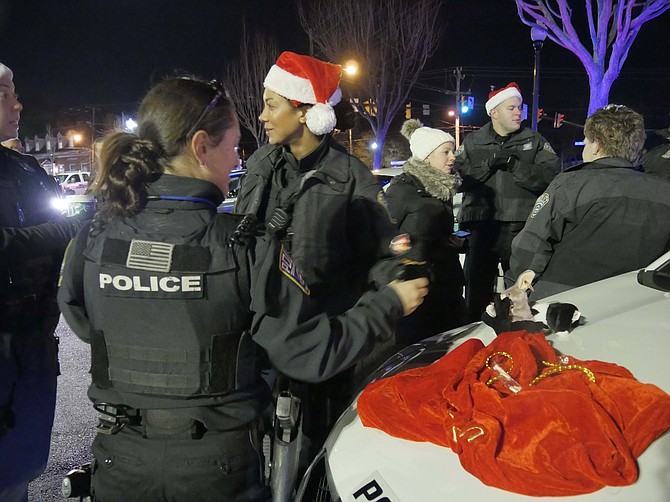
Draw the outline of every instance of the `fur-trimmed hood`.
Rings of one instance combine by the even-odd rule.
[[[403,166],[403,171],[417,178],[431,196],[444,201],[451,199],[456,193],[462,182],[460,175],[455,171],[450,174],[447,174],[434,168],[427,162],[419,160],[414,157],[410,157]]]

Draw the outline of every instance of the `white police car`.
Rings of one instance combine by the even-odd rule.
[[[70,172],[58,174],[54,176],[64,193],[68,194],[78,194],[76,195],[84,194],[88,186],[90,179],[90,173],[85,171],[76,171],[74,172]]]
[[[314,461],[301,483],[296,500],[415,502],[456,500],[461,502],[543,500],[585,502],[668,502],[670,498],[670,433],[665,434],[651,444],[638,459],[639,478],[632,486],[606,487],[591,493],[568,497],[532,497],[487,486],[461,466],[459,458],[451,449],[433,444],[398,439],[376,429],[363,426],[354,403],[340,418],[329,437],[324,448]],[[634,271],[556,295],[542,301],[573,303],[586,321],[567,334],[554,334],[546,338],[561,352],[582,360],[599,360],[614,363],[629,369],[638,381],[653,384],[670,394],[670,251],[639,273]],[[370,377],[369,382],[391,376],[405,370],[429,365],[467,340],[478,338],[486,345],[495,339],[494,330],[482,323],[474,323],[431,338],[406,348],[394,356]]]

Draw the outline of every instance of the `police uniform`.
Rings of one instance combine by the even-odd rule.
[[[338,315],[351,307],[369,286],[368,272],[378,260],[390,256],[389,244],[398,231],[392,222],[378,182],[360,160],[350,155],[329,135],[325,135],[317,148],[299,161],[285,145],[268,145],[257,150],[246,162],[247,172],[242,180],[234,212],[256,214],[260,220],[272,227],[281,211],[287,214],[285,227],[275,233],[289,249],[312,292],[312,296],[331,314]],[[307,402],[304,431],[319,448],[336,419],[349,403],[358,383],[395,351],[392,347],[380,346],[356,368],[316,387],[306,387],[293,383],[293,391]]]
[[[549,184],[559,171],[559,160],[549,143],[539,134],[524,127],[504,137],[497,134],[489,122],[477,131],[468,134],[456,153],[456,167],[464,180],[460,190],[464,193],[458,219],[461,228],[472,232],[468,239],[468,248],[464,266],[466,302],[471,320],[478,320],[493,296],[499,261],[504,271],[508,269],[512,239],[519,233],[536,199]],[[502,169],[489,169],[489,161],[495,153],[515,156],[515,160]]]
[[[633,165],[621,158],[608,157],[570,168],[558,175],[543,194],[539,196],[524,228],[513,241],[509,282],[514,281],[525,269],[533,270],[538,276],[531,298],[538,299],[566,290],[647,266],[670,248],[670,182],[635,171]]]
[[[98,409],[122,416],[123,428],[114,423],[94,440],[93,493],[97,500],[265,500],[267,496],[262,480],[257,444],[250,440],[252,425],[270,403],[269,389],[259,377],[258,356],[264,351],[274,366],[291,377],[310,382],[322,381],[350,366],[369,350],[378,336],[391,336],[393,323],[404,313],[400,301],[390,287],[366,296],[345,316],[333,319],[318,313],[308,288],[288,252],[277,241],[266,236],[238,239],[242,217],[215,212],[223,198],[219,188],[203,180],[164,175],[149,185],[149,200],[145,209],[132,218],[116,219],[102,224],[94,221],[87,238],[79,236],[69,248],[64,263],[58,302],[67,321],[79,337],[92,345],[92,383],[88,394]]]
[[[56,286],[59,267],[64,249],[76,230],[77,225],[64,217],[52,204],[60,196],[59,188],[52,177],[48,176],[33,157],[0,146],[0,265],[0,466],[0,501],[25,500],[28,482],[43,472],[47,463],[56,397],[56,378],[58,373],[57,342],[54,333],[59,317],[56,301]]]

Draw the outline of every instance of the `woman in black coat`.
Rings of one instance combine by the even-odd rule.
[[[413,314],[402,319],[396,330],[396,343],[407,345],[463,324],[465,320],[465,308],[463,295],[464,275],[459,259],[459,249],[463,244],[463,239],[453,235],[454,228],[453,197],[461,183],[460,176],[453,169],[455,158],[453,151],[455,144],[453,136],[441,130],[425,127],[417,120],[407,120],[400,131],[409,139],[412,155],[403,166],[403,174],[396,176],[389,185],[386,192],[391,213],[400,230],[409,234],[413,246],[407,257],[419,261],[426,261],[431,265],[434,276],[423,304]]]

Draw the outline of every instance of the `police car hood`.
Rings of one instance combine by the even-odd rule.
[[[624,501],[667,502],[670,483],[670,434],[666,434],[652,444],[639,458],[640,476],[635,484],[625,487],[606,487],[594,493],[572,497],[529,497],[487,486],[462,468],[457,455],[451,450],[434,444],[413,442],[392,437],[379,430],[364,427],[358,417],[354,404],[341,418],[326,445],[331,490],[335,490],[342,500],[350,501],[366,500],[419,501],[440,500],[512,502],[522,500],[573,500],[581,502],[595,502]],[[568,334],[556,334],[548,337],[559,351],[583,360],[598,359],[627,367],[639,381],[654,384],[670,394],[670,366],[668,362],[670,338],[670,294],[637,284],[636,271],[559,294],[543,301],[572,303],[578,307],[585,322]],[[481,322],[445,333],[405,349],[371,378],[377,379],[414,367],[428,364],[473,336],[488,344],[496,337],[494,331]]]

